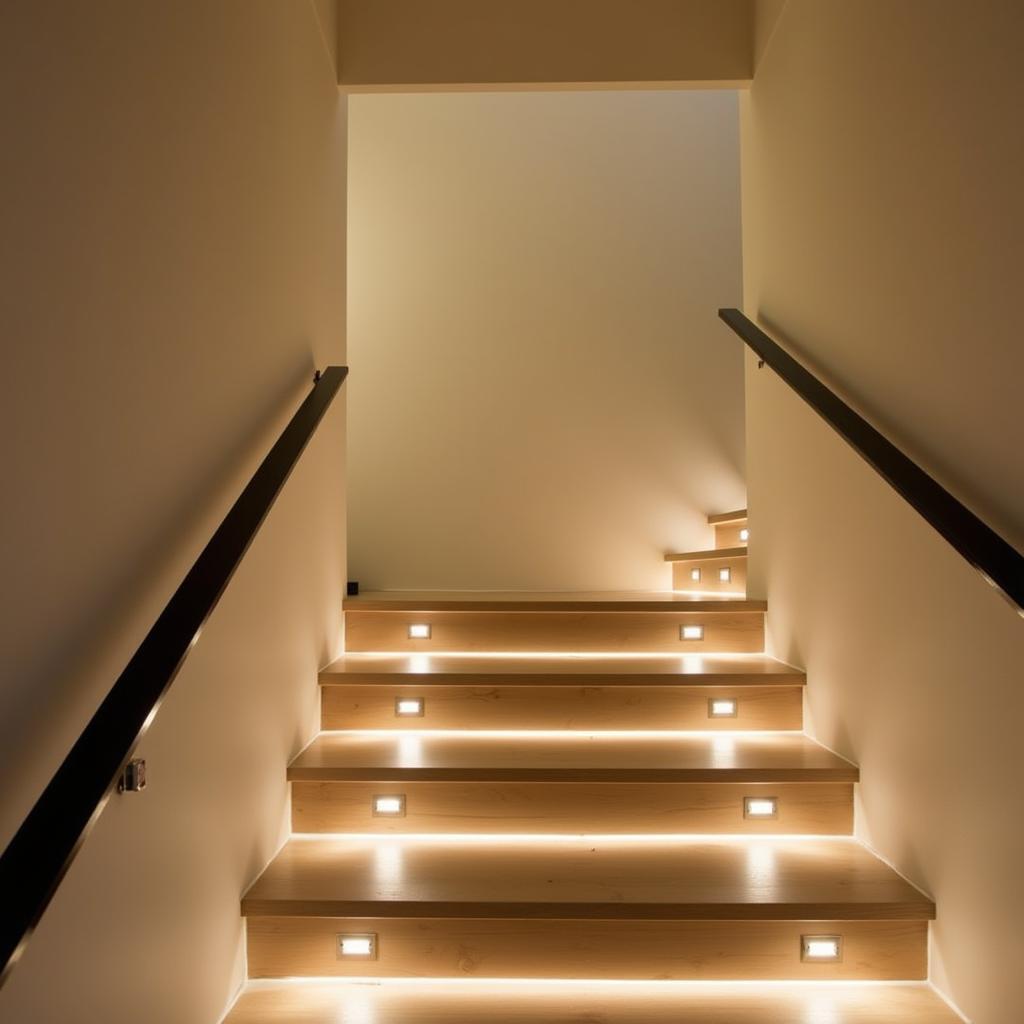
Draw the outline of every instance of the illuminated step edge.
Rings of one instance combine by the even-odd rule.
[[[737,980],[722,982],[659,982],[525,979],[501,980],[456,978],[436,980],[410,979],[329,980],[325,978],[249,981],[223,1024],[291,1024],[300,1017],[304,1024],[397,1024],[414,1019],[420,1024],[480,1024],[485,1021],[549,1024],[553,1020],[600,1020],[607,1024],[678,1024],[683,1020],[704,1024],[708,1018],[739,1024],[777,1024],[781,1021],[821,1022],[831,1024],[959,1024],[961,1019],[926,982],[773,982]]]

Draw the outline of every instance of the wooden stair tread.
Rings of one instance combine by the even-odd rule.
[[[748,517],[748,510],[746,508],[734,511],[708,515],[707,519],[708,525],[721,525],[745,522]]]
[[[722,559],[733,559],[747,556],[749,549],[745,546],[740,547],[724,548],[678,553],[669,553],[664,556],[665,562]]]
[[[761,600],[748,600],[731,595],[692,597],[672,591],[566,592],[466,591],[370,591],[345,599],[343,607],[347,611],[403,611],[548,612],[764,612],[768,602]]]
[[[290,780],[338,781],[685,782],[857,782],[859,769],[802,734],[724,735],[613,735],[593,733],[524,736],[465,732],[461,733],[378,734],[357,731],[321,734],[289,767]]]
[[[351,836],[344,838],[300,838],[290,839],[241,901],[244,915],[415,918],[665,920],[922,920],[934,918],[934,904],[857,841],[843,838],[643,839],[536,837],[520,840],[488,836],[459,838]]]
[[[320,672],[320,682],[325,685],[351,683],[388,685],[414,683],[420,686],[452,684],[481,685],[656,685],[805,685],[805,673],[763,654],[737,655],[707,655],[691,654],[640,656],[462,655],[348,653]]]
[[[784,1024],[788,1022],[827,1022],[831,1024],[961,1024],[960,1019],[925,982],[896,982],[868,985],[853,983],[746,984],[740,988],[728,982],[553,982],[528,984],[490,980],[484,982],[439,980],[408,983],[297,982],[291,981],[250,982],[223,1024],[339,1024],[343,1021],[391,1024],[567,1024],[584,1021],[607,1024]]]

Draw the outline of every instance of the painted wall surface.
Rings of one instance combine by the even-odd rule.
[[[349,338],[353,376],[350,393],[350,573],[369,588],[663,589],[671,585],[664,552],[711,546],[704,514],[743,505],[742,354],[716,319],[716,309],[740,298],[738,127],[734,93],[559,93],[351,97],[350,130]]]
[[[742,118],[745,306],[891,437],[1019,546],[1024,540],[1024,475],[1020,471],[1019,393],[1024,358],[1011,310],[1024,254],[1024,210],[1019,185],[1024,167],[1017,46],[1024,24],[1024,8],[1014,3],[983,3],[789,0],[763,54]],[[1015,813],[1024,781],[1020,747],[1024,621],[768,370],[758,371],[752,356],[747,362],[747,436],[752,594],[768,597],[770,642],[775,655],[808,668],[808,724],[821,740],[861,765],[859,833],[938,902],[933,934],[932,978],[978,1024],[1012,1024],[1024,1003],[1021,885],[1024,837]]]
[[[344,361],[346,109],[310,2],[181,0],[165,5],[107,1],[93,4],[7,4],[0,16],[0,104],[5,135],[0,276],[4,371],[0,379],[5,500],[0,505],[4,606],[0,632],[0,843],[9,838],[211,533],[311,385],[314,367]],[[338,649],[344,560],[344,406],[339,400],[324,421],[203,633],[140,749],[150,772],[145,793],[111,799],[0,997],[0,1020],[38,1024],[215,1022],[244,975],[239,897],[281,842],[286,822],[285,765],[317,726],[316,669]]]
[[[521,87],[588,86],[663,84],[735,86],[747,83],[752,75],[753,0],[515,0],[354,0],[339,0],[340,83],[351,91],[386,91],[393,87],[462,88],[474,84]]]

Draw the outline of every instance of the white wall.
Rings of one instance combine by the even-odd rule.
[[[103,0],[97,3],[7,4],[0,15],[0,119],[5,126],[0,244],[4,501],[0,504],[4,607],[0,622],[0,840],[5,843],[310,385],[314,367],[344,361],[345,110],[313,8],[307,0],[180,0],[172,5]],[[139,753],[148,760],[149,786],[143,795],[112,798],[0,996],[0,1020],[38,1024],[176,1024],[217,1020],[244,973],[239,896],[277,847],[286,827],[286,762],[317,726],[316,670],[338,647],[344,559],[344,405],[339,401],[323,422],[183,669]]]
[[[738,126],[734,93],[558,93],[351,97],[349,202],[350,469],[350,575],[372,588],[649,589],[669,586],[664,551],[709,544],[704,514],[744,505],[741,353],[716,320],[716,309],[739,300]]]
[[[1024,475],[1020,471],[1019,394],[1024,362],[1013,310],[1022,259],[1024,142],[1019,123],[1019,49],[1024,7],[994,0],[967,5],[939,0],[789,0],[765,48],[743,114],[745,305],[906,450],[1019,545],[1024,539]],[[1014,1024],[1024,1003],[1021,866],[1024,838],[1017,811],[1024,782],[1020,743],[1024,622],[971,568],[772,374],[747,357],[747,424],[752,594],[769,598],[769,642],[776,655],[808,669],[808,726],[821,740],[861,765],[858,832],[938,902],[931,963],[933,980],[978,1024]]]

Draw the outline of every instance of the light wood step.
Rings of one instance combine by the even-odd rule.
[[[664,556],[666,561],[672,564],[672,590],[687,592],[699,592],[703,594],[727,594],[739,596],[745,595],[747,583],[747,548],[743,546],[682,553],[671,553]]]
[[[455,656],[416,654],[347,654],[322,672],[322,721],[324,729],[502,729],[509,730],[694,729],[719,731],[801,729],[804,673],[763,655],[609,656]],[[424,716],[411,718],[396,715],[397,700],[423,700]],[[711,700],[734,701],[735,717],[710,717]]]
[[[709,524],[714,526],[725,525],[738,525],[746,522],[748,517],[748,510],[746,508],[738,510],[708,515],[707,520]]]
[[[749,601],[723,596],[696,599],[672,592],[552,593],[502,592],[371,592],[345,600],[346,650],[358,652],[664,652],[678,653],[761,652],[764,646],[764,601]],[[429,631],[429,637],[417,638],[415,626]],[[688,630],[697,631],[697,637],[686,636]]]
[[[528,837],[522,840],[481,836],[450,839],[393,837],[297,838],[289,840],[242,900],[242,912],[248,916],[373,916],[383,918],[429,918],[639,920],[928,920],[934,917],[934,903],[856,841],[848,838],[618,839]]]
[[[535,984],[452,981],[389,983],[308,982],[267,981],[250,983],[223,1024],[448,1024],[645,1024],[833,1024],[960,1024],[960,1019],[926,983],[853,984],[753,985],[738,987],[729,983],[545,983]]]
[[[369,732],[323,733],[294,760],[287,773],[292,781],[601,782],[679,783],[684,782],[857,782],[858,768],[801,733],[719,736],[684,734],[594,734],[515,736],[466,732],[398,736]]]
[[[450,838],[297,838],[288,842],[245,897],[250,977],[311,976],[681,979],[920,979],[926,976],[927,921],[935,915],[932,902],[852,839],[576,839],[533,837],[522,840],[486,836]],[[800,953],[808,936],[840,936],[842,958],[827,963],[804,960]],[[347,958],[337,952],[340,936],[374,936],[371,958]]]
[[[293,829],[298,832],[463,833],[626,833],[851,834],[853,819],[853,787],[858,769],[801,734],[768,734],[754,736],[538,734],[528,737],[472,733],[369,734],[324,733],[291,764]],[[377,803],[381,797],[398,798],[401,810],[394,816],[378,814]]]
[[[478,654],[474,655],[415,653],[347,653],[321,671],[321,684],[383,684],[410,678],[426,687],[443,684],[488,685],[537,685],[540,680],[545,686],[652,685],[664,686],[726,684],[730,686],[805,685],[805,672],[763,654],[704,654],[684,652],[684,656],[659,654],[585,655]]]
[[[746,509],[707,516],[708,523],[714,527],[716,548],[729,548],[748,544],[749,535]]]

